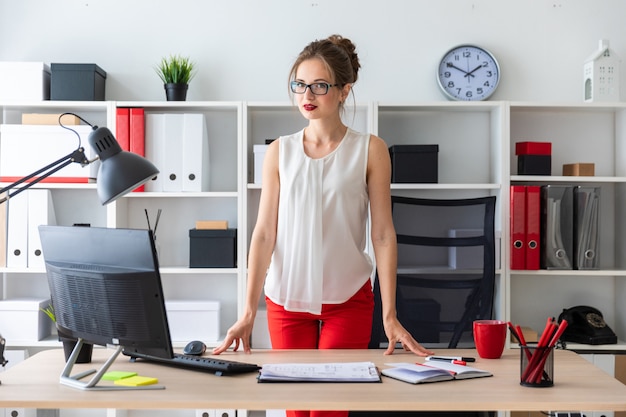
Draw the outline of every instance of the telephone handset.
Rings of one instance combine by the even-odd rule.
[[[559,316],[558,321],[565,319],[569,324],[560,339],[560,341],[594,345],[605,344],[617,344],[617,337],[610,327],[606,323],[601,312],[595,308],[588,306],[575,306],[575,307],[564,309]]]

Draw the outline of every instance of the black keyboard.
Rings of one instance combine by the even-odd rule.
[[[261,369],[258,365],[250,363],[228,360],[217,358],[190,355],[178,354],[174,354],[174,357],[171,361],[172,365],[179,366],[216,373],[217,374],[227,374],[253,372]]]
[[[138,359],[142,359],[153,362],[167,365],[177,367],[201,371],[214,373],[218,375],[232,374],[254,372],[259,370],[260,366],[250,363],[223,359],[219,358],[179,354],[175,353],[172,358],[166,358],[135,352],[129,352],[123,351],[124,354],[131,357],[131,361]]]

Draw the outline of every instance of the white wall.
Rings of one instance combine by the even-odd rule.
[[[286,87],[287,75],[291,62],[307,42],[336,32],[349,37],[357,44],[364,68],[355,89],[356,100],[409,101],[445,100],[438,90],[435,77],[436,64],[445,51],[457,44],[469,42],[481,45],[492,51],[500,62],[503,78],[493,100],[555,101],[582,102],[582,63],[597,47],[600,38],[609,39],[614,50],[626,61],[626,2],[621,0],[242,0],[0,0],[0,61],[81,62],[96,63],[108,73],[106,99],[111,100],[164,100],[163,87],[153,68],[161,56],[176,53],[190,56],[199,65],[199,75],[191,82],[188,100],[227,100],[282,101],[288,99]],[[625,62],[621,78],[622,98],[626,99],[626,66]]]

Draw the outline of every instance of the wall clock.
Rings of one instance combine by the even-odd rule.
[[[490,52],[483,48],[475,45],[466,44],[454,47],[444,54],[440,61],[437,74],[437,80],[442,91],[448,98],[453,100],[474,101],[485,100],[494,93],[499,83],[501,74],[499,65],[495,57]]]

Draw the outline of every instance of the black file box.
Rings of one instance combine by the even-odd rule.
[[[190,253],[189,264],[190,268],[232,268],[236,267],[236,243],[237,229],[189,229],[190,245]]]
[[[393,145],[389,149],[392,167],[392,183],[438,183],[438,157],[439,145],[434,145]]]
[[[105,101],[105,90],[106,72],[96,64],[75,64],[51,63],[51,71],[50,100],[57,100],[84,101]]]
[[[518,155],[518,175],[540,175],[551,176],[551,155]]]

